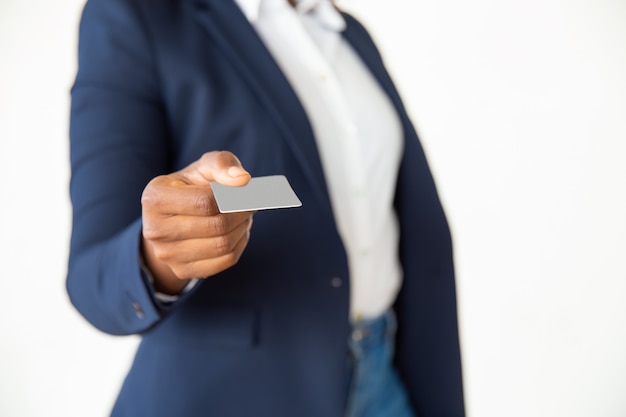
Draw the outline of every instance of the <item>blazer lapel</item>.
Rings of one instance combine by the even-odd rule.
[[[217,0],[190,0],[196,10],[195,17],[237,69],[246,82],[254,89],[278,126],[319,199],[332,215],[331,208],[320,160],[313,132],[309,121],[296,95],[280,69],[242,12],[233,1]]]
[[[369,35],[359,22],[350,15],[345,13],[342,13],[346,21],[346,29],[343,33],[344,38],[349,42],[390,98],[396,110],[403,120],[407,117],[400,97],[387,71],[376,47]]]

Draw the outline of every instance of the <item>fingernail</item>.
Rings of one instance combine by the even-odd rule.
[[[241,167],[233,166],[228,169],[228,175],[234,178],[241,176],[248,175],[250,174],[242,168]]]

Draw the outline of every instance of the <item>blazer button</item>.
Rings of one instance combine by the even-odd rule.
[[[144,311],[143,310],[138,302],[133,302],[132,304],[135,311],[136,315],[139,319],[144,319],[145,315]]]
[[[333,277],[330,282],[332,287],[336,288],[340,288],[342,286],[343,282],[341,278],[337,277]]]

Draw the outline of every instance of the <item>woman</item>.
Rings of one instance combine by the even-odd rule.
[[[368,33],[351,16],[339,13],[328,0],[298,2],[292,7],[284,0],[88,0],[81,23],[78,74],[72,93],[71,140],[73,229],[67,286],[73,304],[93,325],[110,334],[142,334],[142,342],[111,415],[118,416],[460,416],[464,415],[451,246],[447,224],[417,137]],[[298,209],[222,214],[215,207],[210,181],[238,187],[254,176],[286,175],[304,205]]]

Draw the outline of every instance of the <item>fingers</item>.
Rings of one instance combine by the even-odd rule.
[[[141,198],[141,202],[144,212],[155,213],[161,216],[181,215],[194,216],[210,216],[220,214],[209,185],[201,186],[188,184],[175,175],[159,176],[154,179],[148,184],[144,190]]]
[[[218,238],[234,232],[243,225],[251,221],[253,212],[242,212],[238,213],[219,214],[210,216],[164,215],[156,220],[144,221],[143,234],[146,239],[165,242],[168,241],[175,242],[177,241],[210,238]]]
[[[214,151],[206,153],[198,160],[179,172],[179,174],[194,184],[202,185],[206,185],[213,181],[230,186],[242,186],[248,183],[251,177],[249,173],[243,168],[239,160],[231,152],[225,151]]]
[[[251,217],[240,224],[234,229],[228,233],[210,237],[201,237],[193,239],[158,241],[152,241],[155,242],[154,254],[157,259],[170,265],[175,269],[175,265],[183,265],[216,258],[227,257],[233,255],[239,256],[236,249],[243,240],[247,241],[252,223]],[[180,277],[189,278],[192,277],[184,274]]]
[[[231,267],[238,262],[248,242],[250,234],[248,232],[242,236],[231,251],[219,256],[211,258],[201,258],[192,260],[186,263],[180,263],[170,266],[171,270],[180,278],[205,278],[209,276],[214,275]],[[206,271],[212,271],[208,275]]]
[[[232,153],[224,151],[213,151],[205,154],[198,160],[178,172],[154,178],[145,188],[141,198],[143,227],[142,234],[142,252],[146,264],[154,277],[155,285],[172,293],[181,289],[180,281],[192,278],[203,278],[214,275],[235,264],[239,259],[248,242],[253,212],[223,214],[219,212],[210,184],[212,180],[230,186],[242,186],[248,183],[251,177]]]
[[[216,181],[222,184],[232,186],[242,186],[248,183],[251,177],[249,173],[243,169],[240,162],[232,153],[225,151],[213,151],[205,154],[198,160],[181,170],[173,174],[160,176],[153,179],[144,190],[142,197],[142,206],[151,212],[167,215],[211,216],[219,213],[210,185],[210,181]]]

